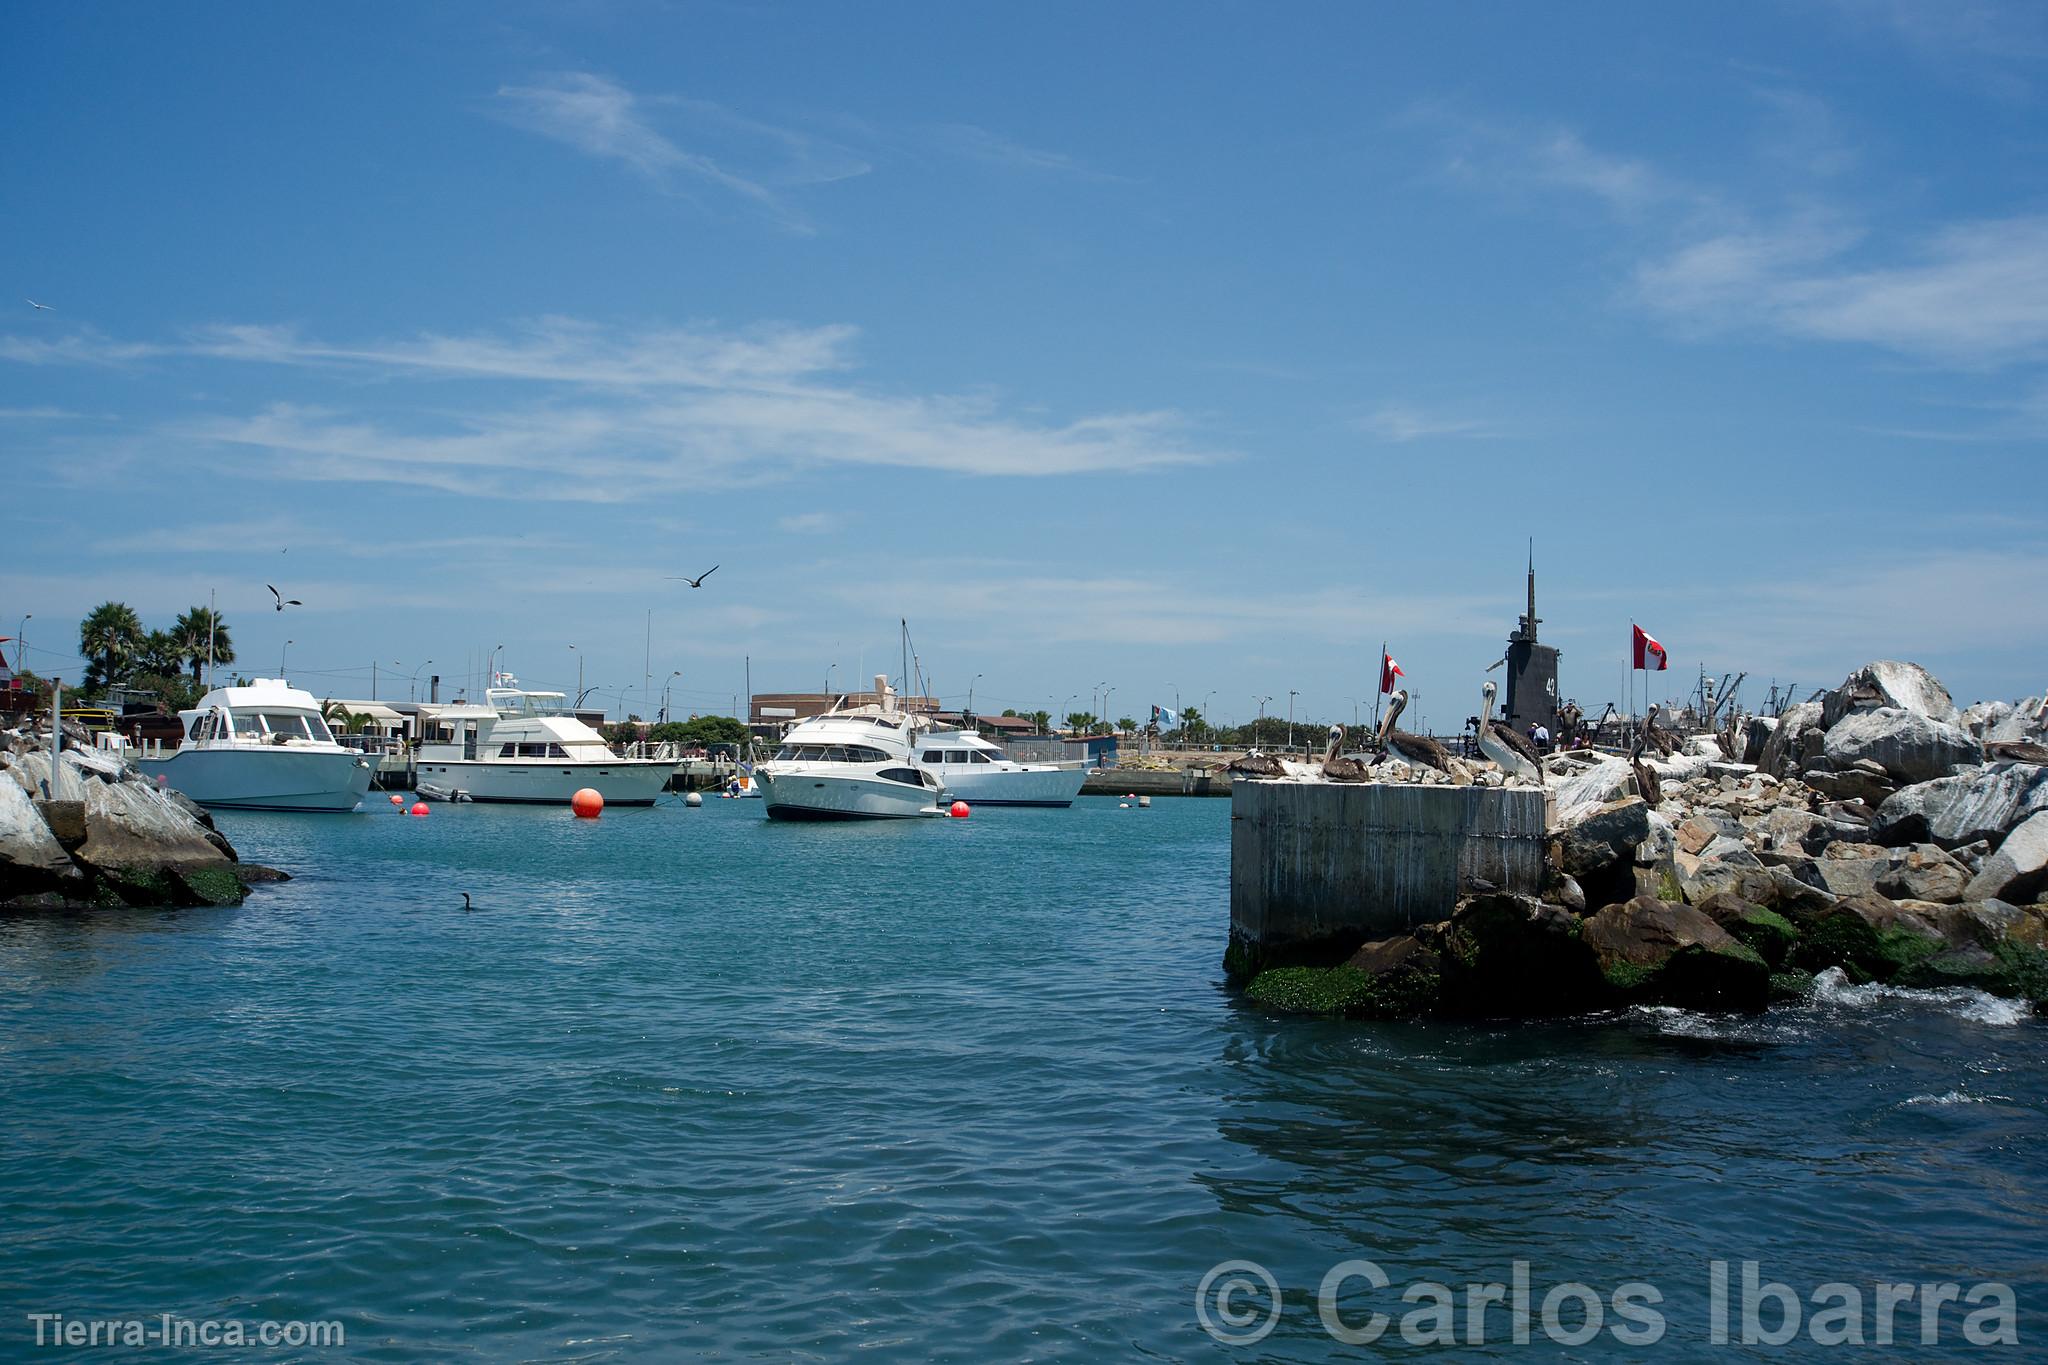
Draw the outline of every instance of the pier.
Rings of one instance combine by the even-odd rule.
[[[1225,966],[1240,979],[1270,966],[1340,962],[1364,942],[1403,933],[1450,916],[1461,897],[1481,888],[1536,895],[1542,888],[1545,863],[1545,798],[1540,790],[1485,787],[1244,781],[1231,790],[1231,943]]]

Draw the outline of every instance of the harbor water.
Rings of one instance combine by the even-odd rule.
[[[1660,1010],[1543,1025],[1339,1024],[1262,1016],[1225,989],[1230,804],[1163,797],[1146,810],[1091,796],[1069,811],[985,810],[966,820],[840,825],[771,825],[756,801],[677,801],[581,822],[558,810],[443,805],[428,816],[221,816],[243,856],[297,875],[233,909],[0,918],[0,1359],[34,1356],[28,1314],[338,1322],[346,1345],[247,1358],[411,1360],[863,1359],[1346,1359],[1402,1345],[1403,1286],[1436,1280],[1458,1291],[1453,1358],[1644,1358],[1605,1326],[1585,1344],[1515,1343],[1508,1307],[1480,1308],[1473,1341],[1464,1286],[1527,1277],[1538,1306],[1552,1285],[1653,1285],[1673,1359],[1712,1354],[1714,1262],[1739,1298],[1745,1261],[1809,1305],[1823,1284],[1858,1286],[1868,1335],[1877,1282],[2003,1282],[2017,1298],[2018,1359],[2048,1351],[2048,1030],[2006,1001],[1828,986],[1812,1003],[1729,1021]],[[1318,1313],[1318,1286],[1345,1261],[1371,1261],[1392,1287],[1345,1281],[1338,1325],[1393,1319],[1377,1347],[1338,1341]],[[1238,1348],[1216,1338],[1258,1326],[1255,1297],[1207,1276],[1223,1261],[1254,1262],[1281,1293],[1270,1335]],[[1894,1327],[1901,1356],[1970,1357],[1956,1303],[1924,1347],[1917,1300]],[[1831,1357],[1804,1326],[1779,1355]]]

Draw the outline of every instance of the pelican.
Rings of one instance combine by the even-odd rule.
[[[1661,782],[1653,767],[1643,760],[1644,745],[1640,738],[1630,756],[1630,761],[1637,785],[1637,794],[1653,809],[1661,804]]]
[[[1369,781],[1369,765],[1357,759],[1342,757],[1340,752],[1346,731],[1342,725],[1333,724],[1329,729],[1329,735],[1322,763],[1322,770],[1326,779],[1341,782],[1360,782]]]
[[[683,581],[692,589],[701,588],[704,579],[708,578],[720,565],[714,564],[712,568],[693,578],[686,576],[666,576],[669,581]]]
[[[272,592],[276,611],[281,612],[288,606],[304,605],[297,599],[283,599],[280,592],[272,585],[266,584],[267,588]]]
[[[1226,771],[1236,777],[1259,778],[1273,778],[1286,776],[1286,769],[1279,760],[1256,749],[1252,749],[1226,766]]]
[[[1395,723],[1410,698],[1405,688],[1394,693],[1378,734],[1379,747],[1389,756],[1415,768],[1427,768],[1449,773],[1449,755],[1435,740],[1394,729]]]
[[[1496,685],[1489,679],[1483,686],[1483,706],[1478,730],[1477,743],[1482,753],[1506,773],[1540,784],[1545,780],[1534,745],[1511,727],[1497,728],[1492,725],[1492,711],[1497,694]]]
[[[1660,707],[1656,704],[1651,704],[1646,712],[1643,728],[1643,739],[1648,746],[1656,749],[1660,757],[1670,757],[1679,747],[1679,740],[1674,736],[1658,728],[1657,723]]]

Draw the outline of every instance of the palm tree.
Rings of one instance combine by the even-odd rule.
[[[1033,711],[1029,716],[1038,732],[1042,734],[1048,730],[1052,718],[1050,712],[1043,710]]]
[[[344,734],[359,734],[373,718],[367,713],[353,713],[345,705],[330,698],[321,704],[321,715],[331,728],[340,730]]]
[[[1122,734],[1132,734],[1137,728],[1135,719],[1130,717],[1122,717],[1117,723],[1117,731]]]
[[[95,608],[81,623],[79,636],[80,652],[89,661],[84,683],[88,691],[99,690],[125,675],[127,664],[141,645],[144,633],[138,615],[126,604],[108,601]]]
[[[1066,718],[1067,728],[1072,731],[1086,732],[1093,726],[1095,719],[1092,713],[1082,712],[1074,712],[1068,714]]]
[[[215,664],[231,664],[236,660],[227,625],[212,608],[195,606],[179,616],[171,631],[176,636],[195,683],[200,682],[208,655],[210,630],[212,656]]]
[[[1183,710],[1181,727],[1183,738],[1200,734],[1204,721],[1198,708],[1190,706]]]
[[[181,675],[184,663],[184,653],[180,639],[173,631],[150,631],[143,638],[135,650],[132,672],[144,676],[163,678],[176,678]]]

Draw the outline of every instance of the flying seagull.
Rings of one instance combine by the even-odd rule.
[[[24,299],[33,309],[48,311],[54,311],[53,307],[49,305],[43,304],[32,299]]]
[[[277,589],[272,585],[266,584],[267,588],[271,591],[275,600],[275,610],[282,612],[286,606],[304,605],[299,599],[283,599]]]
[[[693,589],[701,587],[703,580],[709,577],[720,566],[715,564],[712,568],[694,578],[690,578],[686,576],[666,576],[669,581],[684,581]]]

